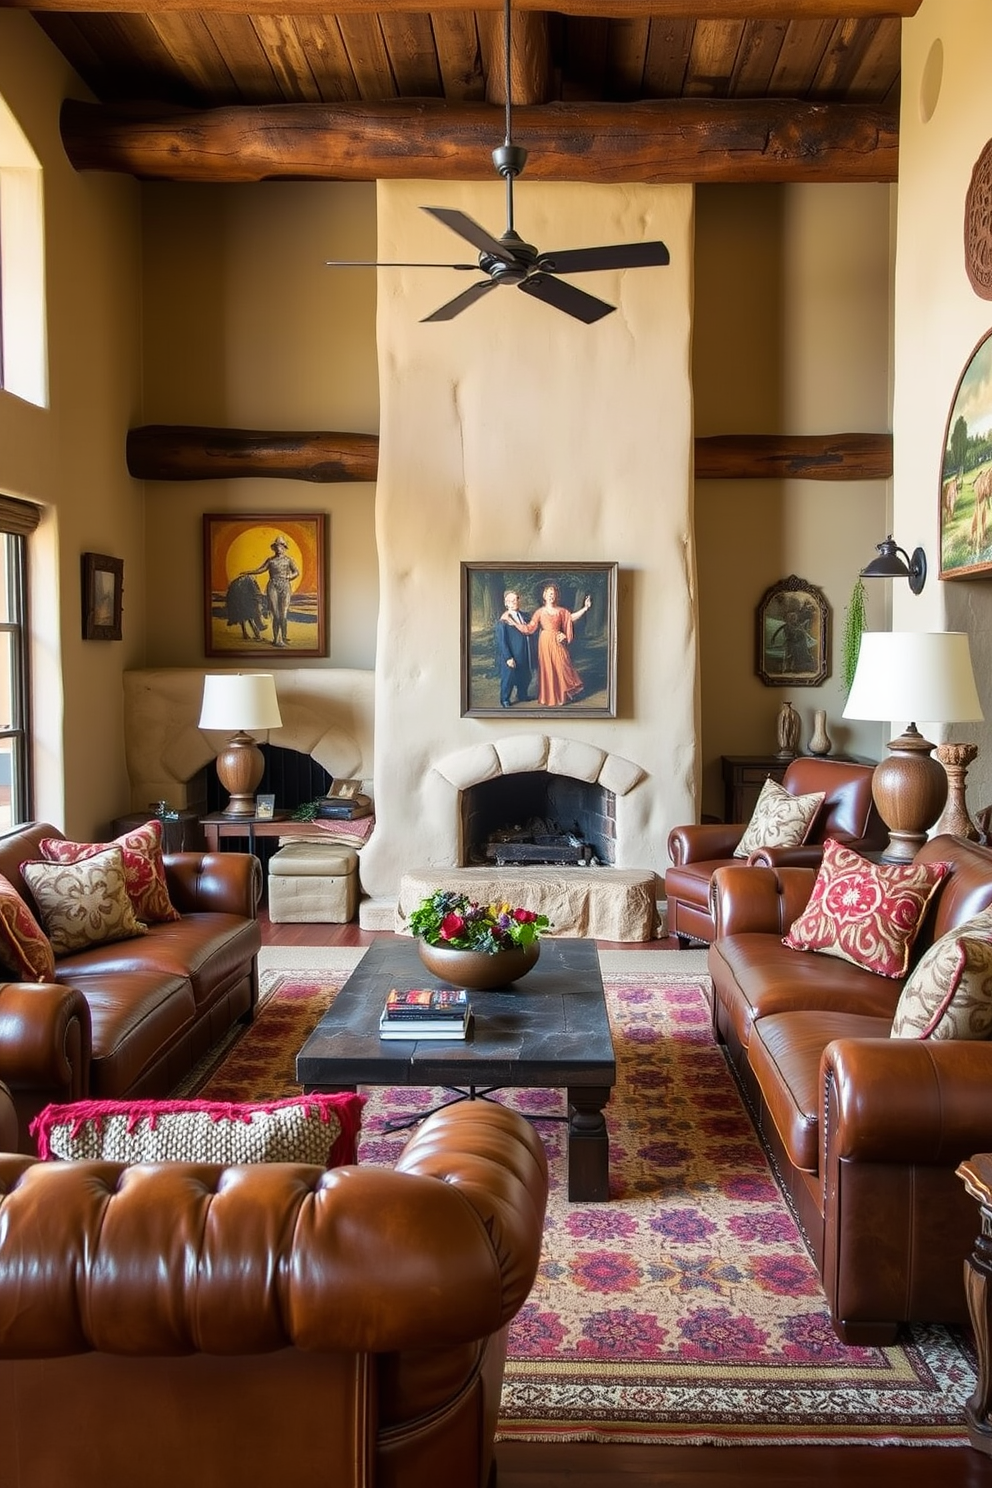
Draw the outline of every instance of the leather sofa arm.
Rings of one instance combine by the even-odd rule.
[[[713,874],[710,890],[711,902],[717,938],[744,933],[764,932],[783,935],[806,906],[817,874],[813,868],[795,867],[776,868],[736,864],[719,867]]]
[[[18,1141],[18,1122],[14,1104],[9,1089],[0,1081],[0,1152],[13,1153],[17,1151]]]
[[[780,867],[810,867],[818,869],[822,863],[823,853],[823,843],[812,843],[789,847],[761,847],[748,857],[747,862],[751,866]]]
[[[37,1089],[47,1092],[46,1099],[55,1099],[58,1092],[66,1100],[81,1098],[88,1093],[91,1052],[91,1014],[85,998],[76,988],[56,984],[20,983],[0,983],[0,1075],[15,1093]]]
[[[254,854],[235,852],[213,853],[181,852],[164,855],[165,874],[171,901],[180,914],[209,911],[234,914],[255,919],[263,888],[261,866]]]
[[[889,1039],[837,1039],[827,1046],[821,1058],[821,1080],[824,1093],[824,1152],[832,1147],[834,1159],[851,1162],[908,1164],[918,1166],[956,1164],[977,1150],[992,1150],[992,1106],[987,1095],[992,1084],[992,1045],[989,1041]]]
[[[746,824],[722,823],[705,823],[701,824],[676,826],[670,832],[668,840],[668,851],[671,862],[678,867],[696,861],[706,861],[731,857],[746,829]]]
[[[39,1163],[0,1156],[0,1225],[5,1261],[0,1271],[0,1357],[46,1356],[99,1350],[121,1355],[256,1354],[289,1347],[317,1352],[384,1352],[441,1348],[476,1341],[498,1331],[521,1306],[533,1282],[539,1259],[548,1179],[543,1147],[529,1123],[515,1112],[487,1104],[483,1113],[452,1107],[429,1118],[408,1145],[398,1170],[350,1166],[327,1171],[310,1165],[266,1164],[236,1167],[174,1163],[131,1167],[105,1162]]]

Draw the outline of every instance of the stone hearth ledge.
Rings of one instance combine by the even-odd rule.
[[[405,934],[408,916],[423,899],[443,888],[461,891],[474,901],[486,903],[501,899],[547,915],[552,925],[547,934],[560,937],[585,937],[620,942],[644,942],[658,937],[657,878],[652,870],[556,867],[484,867],[458,868],[414,868],[403,874],[394,925],[396,932]]]

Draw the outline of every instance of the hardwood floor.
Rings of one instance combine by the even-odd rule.
[[[963,1488],[992,1488],[992,1458],[969,1448],[813,1447],[674,1447],[608,1444],[501,1443],[497,1448],[498,1488],[594,1488],[752,1488],[817,1488],[842,1482],[845,1488]],[[385,932],[363,932],[356,924],[271,924],[264,909],[260,916],[264,944],[280,946],[366,946]],[[631,945],[600,941],[600,949],[678,950],[675,938]]]

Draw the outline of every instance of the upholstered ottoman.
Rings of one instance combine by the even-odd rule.
[[[357,909],[359,893],[356,852],[346,844],[298,839],[280,848],[268,861],[268,900],[269,918],[274,923],[297,922],[321,922],[344,923],[353,919]]]

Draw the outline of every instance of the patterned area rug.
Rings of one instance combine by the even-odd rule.
[[[816,1272],[762,1152],[710,1028],[705,975],[641,971],[605,977],[618,1066],[618,1085],[607,1111],[611,1142],[611,1202],[570,1205],[565,1195],[564,1127],[551,1119],[537,1122],[550,1156],[552,1184],[541,1269],[529,1302],[512,1326],[499,1429],[501,1439],[615,1441],[696,1444],[848,1443],[965,1445],[962,1410],[975,1385],[975,1360],[968,1339],[940,1327],[913,1329],[892,1349],[844,1347],[833,1332]],[[294,1056],[348,971],[328,953],[328,970],[264,972],[265,1003],[255,1023],[202,1085],[201,1093],[213,1099],[275,1098],[294,1091]],[[362,1162],[392,1164],[405,1138],[382,1131],[385,1124],[439,1102],[445,1093],[404,1088],[369,1092],[359,1156]],[[565,1114],[557,1091],[507,1091],[507,1102],[537,1117]]]

